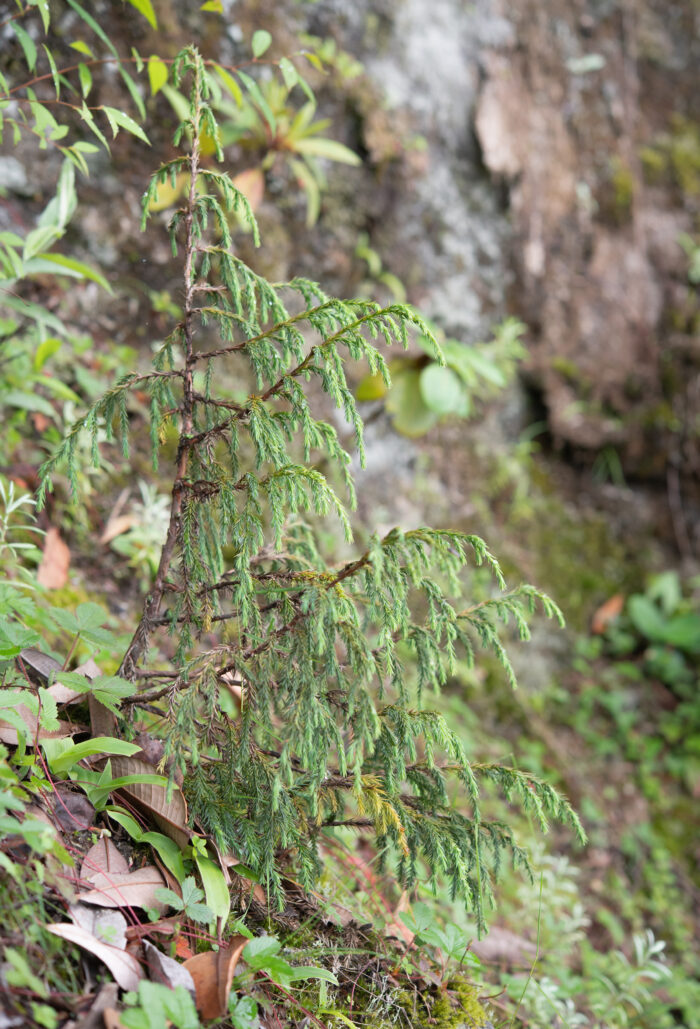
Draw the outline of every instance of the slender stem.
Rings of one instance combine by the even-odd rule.
[[[181,424],[176,464],[176,475],[173,483],[169,523],[153,587],[146,597],[141,618],[121,663],[119,674],[128,679],[135,678],[136,668],[147,649],[150,636],[155,626],[166,587],[166,582],[179,537],[188,462],[191,447],[187,444],[193,435],[196,398],[194,387],[194,366],[196,359],[194,352],[196,276],[194,264],[197,243],[195,215],[200,157],[199,135],[202,105],[200,71],[196,68],[194,74],[194,92],[191,123],[192,127],[192,144],[189,156],[190,182],[185,223],[186,232],[184,278],[185,299],[182,332],[185,354],[183,377],[183,399],[181,407]]]

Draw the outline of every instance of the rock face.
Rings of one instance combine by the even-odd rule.
[[[638,474],[659,475],[680,444],[677,428],[692,435],[692,407],[697,403],[700,372],[697,337],[692,339],[697,306],[688,295],[687,258],[678,242],[681,232],[692,232],[700,203],[700,144],[698,91],[691,89],[700,57],[697,4],[687,3],[522,0],[507,7],[517,43],[481,54],[485,78],[477,101],[475,124],[487,168],[507,184],[513,227],[512,259],[518,281],[511,300],[535,333],[530,372],[547,409],[551,431],[558,441],[594,452],[609,445],[619,448],[625,467]],[[688,449],[685,460],[698,460]]]
[[[325,77],[306,69],[332,126],[328,134],[358,150],[366,161],[361,169],[331,166],[320,225],[310,234],[304,227],[304,200],[280,160],[266,171],[266,198],[259,211],[266,248],[254,255],[244,238],[241,252],[273,280],[304,274],[322,281],[329,292],[356,293],[367,270],[354,251],[363,232],[386,270],[402,280],[412,301],[450,333],[469,343],[483,338],[506,313],[518,314],[529,326],[527,378],[556,444],[588,465],[611,454],[626,474],[662,483],[673,480],[677,507],[688,506],[694,489],[699,512],[686,515],[689,545],[694,519],[700,526],[700,301],[688,277],[689,251],[700,242],[700,10],[696,0],[329,0],[301,4],[296,0],[226,0],[224,22],[197,13],[183,0],[158,0],[159,35],[103,2],[100,8],[123,48],[168,54],[195,37],[206,54],[231,63],[247,57],[250,34],[263,23],[274,34],[273,57],[298,51],[299,32],[331,39],[364,64],[366,75],[351,81],[333,69]],[[124,165],[119,192],[105,169],[96,168],[95,207],[81,228],[84,247],[105,266],[155,245],[134,237],[133,224],[144,177],[141,161],[120,138],[114,152]],[[168,251],[164,245],[133,259],[135,280],[145,278],[161,291],[168,274]],[[5,158],[9,192],[21,195],[26,177],[21,150]],[[230,147],[226,155],[232,173],[243,171],[260,158]],[[161,96],[152,104],[164,117],[161,145],[167,145],[172,115]],[[100,83],[95,102],[114,104],[109,77]],[[0,220],[10,228],[16,205],[12,197]],[[410,464],[415,446],[399,440],[403,461]],[[380,431],[375,450],[387,449]],[[686,252],[677,240],[686,232]]]

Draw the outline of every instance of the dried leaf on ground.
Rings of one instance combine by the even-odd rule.
[[[195,984],[191,974],[183,964],[164,954],[148,941],[144,940],[144,951],[146,956],[150,979],[174,989],[179,985],[184,986],[195,998]]]
[[[179,921],[175,918],[171,917],[169,918],[162,918],[154,922],[143,924],[132,925],[128,927],[126,932],[127,940],[132,941],[137,941],[146,936],[150,936],[157,933],[167,936],[171,936],[175,933],[179,926]]]
[[[103,1013],[103,1017],[104,1029],[126,1029],[123,1022],[120,1020],[119,1011],[113,1008],[106,1008]]]
[[[216,952],[212,951],[197,955],[187,960],[184,966],[193,978],[196,992],[196,1006],[201,1017],[206,1019],[221,1017],[226,1013],[231,986],[236,967],[241,957],[243,949],[248,941],[246,937],[238,934],[230,940],[228,946]]]
[[[615,594],[597,608],[593,616],[591,624],[591,633],[599,635],[603,634],[611,623],[617,619],[624,609],[625,598],[623,594]]]
[[[416,934],[410,930],[400,918],[401,913],[406,912],[410,909],[410,903],[408,892],[404,890],[392,914],[392,918],[386,925],[384,930],[386,935],[392,937],[399,938],[409,947],[412,943]]]
[[[89,849],[83,860],[80,871],[80,878],[85,881],[93,880],[99,873],[112,874],[124,874],[129,872],[129,866],[127,861],[108,836],[104,836],[94,846]]]
[[[108,982],[101,986],[90,1007],[74,1024],[74,1029],[103,1029],[105,1024],[103,1015],[107,1008],[111,1008],[117,1003],[119,986],[114,982]]]
[[[67,583],[70,563],[70,550],[61,537],[59,531],[54,527],[50,527],[46,533],[43,550],[43,556],[37,572],[38,583],[48,589],[60,589]]]
[[[149,784],[135,784],[125,787],[119,791],[127,796],[130,802],[134,804],[166,835],[177,843],[181,849],[188,845],[192,834],[187,827],[187,808],[184,796],[178,786],[172,787],[172,794],[169,800],[166,787]],[[153,766],[137,757],[120,757],[112,757],[112,769],[115,777],[144,774],[153,775]]]
[[[89,932],[77,925],[69,923],[47,924],[46,929],[55,935],[79,946],[86,950],[105,964],[120,987],[125,990],[136,990],[142,976],[139,963],[133,956],[116,947],[98,940]]]
[[[35,647],[23,648],[18,657],[17,662],[23,665],[33,680],[37,680],[42,685],[46,683],[52,673],[59,673],[63,667],[59,661]]]
[[[64,783],[58,783],[53,794],[49,799],[53,802],[52,816],[66,833],[73,833],[90,829],[94,823],[95,815],[95,809],[83,793],[74,791]]]
[[[92,889],[80,894],[80,900],[85,903],[106,907],[137,907],[147,910],[163,911],[165,905],[156,898],[156,890],[165,886],[163,878],[155,866],[147,866],[125,873],[110,873],[98,872],[90,878]]]
[[[27,745],[32,746],[34,742],[49,739],[64,739],[84,730],[83,726],[78,726],[66,721],[59,721],[57,730],[50,730],[39,728],[38,719],[24,704],[17,704],[13,710],[27,727],[28,734]],[[13,746],[18,745],[18,729],[4,720],[0,720],[0,742]]]
[[[79,902],[69,907],[69,913],[74,923],[100,941],[125,951],[127,943],[127,938],[126,934],[127,924],[125,917],[119,911],[95,909]]]
[[[102,544],[107,544],[122,534],[130,530],[137,522],[137,517],[133,514],[122,514],[115,518],[111,517],[106,524],[98,542]]]

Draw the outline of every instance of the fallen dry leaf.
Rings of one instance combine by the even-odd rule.
[[[157,921],[144,924],[138,924],[129,926],[126,932],[127,940],[132,941],[139,941],[142,937],[151,935],[154,933],[159,933],[165,936],[172,936],[180,925],[179,921],[175,918],[162,918]]]
[[[175,951],[176,955],[184,960],[194,957],[193,951],[184,936],[178,936],[175,942]]]
[[[624,606],[625,598],[623,594],[615,594],[602,604],[594,613],[591,624],[591,630],[593,634],[601,635],[605,632],[610,623],[617,619],[622,612]]]
[[[134,514],[125,514],[108,521],[99,539],[99,543],[107,544],[120,535],[126,532],[136,524],[137,520]]]
[[[119,911],[95,909],[79,902],[69,906],[68,912],[74,923],[100,941],[125,951],[127,943],[126,931],[127,927],[126,919]]]
[[[62,670],[63,666],[59,661],[47,654],[37,648],[31,647],[23,649],[18,656],[17,663],[23,665],[29,673],[31,678],[36,679],[42,684],[46,683],[52,673],[58,673]]]
[[[240,934],[231,938],[226,948],[222,948],[217,952],[211,951],[196,955],[185,962],[183,967],[191,974],[195,986],[197,1010],[203,1019],[223,1017],[228,1007],[228,999],[235,970],[248,939]]]
[[[74,1029],[103,1029],[104,1025],[103,1014],[107,1008],[111,1008],[117,1003],[119,987],[116,982],[107,982],[101,986],[88,1011],[79,1018],[74,1024]]]
[[[154,896],[157,889],[164,887],[165,883],[156,866],[146,866],[126,873],[110,873],[98,872],[89,880],[93,888],[79,895],[81,902],[106,907],[136,907],[161,912],[166,906]]]
[[[49,800],[53,803],[51,814],[65,832],[72,833],[87,830],[94,824],[95,814],[95,809],[82,792],[74,792],[67,784],[58,783],[53,794],[47,795]]]
[[[42,559],[37,572],[37,581],[47,589],[60,589],[67,583],[70,560],[70,550],[61,537],[59,531],[54,527],[50,527],[47,531],[45,536]]]
[[[80,878],[85,881],[91,881],[98,873],[113,874],[124,874],[129,872],[129,866],[127,861],[108,836],[104,836],[94,846],[89,849],[83,860],[80,871]]]
[[[409,947],[413,942],[415,935],[403,922],[400,917],[400,914],[406,912],[410,909],[410,904],[408,892],[404,890],[392,914],[392,918],[385,926],[384,932],[388,936],[401,939]]]
[[[138,984],[142,976],[139,963],[134,957],[115,946],[103,942],[97,939],[89,932],[77,925],[70,923],[47,924],[46,929],[55,935],[75,944],[91,953],[106,965],[115,980],[122,989],[130,991],[138,989]]]
[[[174,989],[179,985],[184,986],[195,998],[195,985],[191,974],[184,965],[160,951],[148,941],[144,940],[144,948],[149,972],[149,976],[152,981],[159,982]]]
[[[110,1007],[105,1009],[103,1013],[103,1019],[104,1029],[126,1029],[123,1022],[120,1019],[118,1010]]]
[[[55,730],[47,730],[39,727],[37,717],[23,704],[18,704],[14,709],[27,727],[29,735],[28,746],[32,746],[34,741],[40,741],[46,739],[58,739],[67,738],[83,730],[83,727],[74,725],[66,721],[59,721],[59,727]],[[18,742],[18,732],[16,728],[5,721],[0,720],[0,742],[16,746]]]
[[[233,185],[246,196],[251,208],[254,212],[258,209],[263,199],[265,186],[264,173],[260,167],[246,169],[233,177]]]

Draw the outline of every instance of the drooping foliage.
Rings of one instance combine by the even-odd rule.
[[[170,429],[178,431],[170,522],[154,584],[120,671],[133,680],[156,633],[169,633],[177,641],[171,675],[147,682],[136,702],[162,706],[167,717],[166,756],[184,776],[191,815],[218,843],[256,871],[274,898],[281,901],[283,869],[290,863],[303,886],[311,887],[320,873],[324,835],[343,825],[370,830],[402,886],[443,877],[479,916],[504,855],[526,862],[509,826],[482,818],[478,783],[492,781],[545,825],[549,816],[568,822],[583,836],[576,815],[552,787],[511,767],[471,764],[461,743],[442,717],[423,705],[453,672],[458,656],[473,663],[478,646],[493,651],[514,682],[498,625],[514,624],[521,639],[529,637],[526,616],[538,603],[548,617],[562,618],[553,602],[529,585],[507,590],[498,563],[478,536],[423,528],[374,536],[362,554],[331,567],[320,554],[314,525],[329,513],[339,520],[348,544],[353,540],[346,508],[330,480],[344,482],[350,509],[355,504],[349,457],[333,425],[314,416],[312,407],[324,393],[349,421],[362,459],[362,426],[344,370],[347,360],[365,360],[371,372],[389,378],[380,345],[406,345],[412,330],[431,340],[430,328],[411,307],[331,298],[305,278],[274,285],[255,273],[234,253],[231,226],[236,211],[254,224],[254,215],[228,176],[202,163],[201,138],[218,139],[206,68],[195,49],[187,48],[172,62],[172,81],[189,83],[189,112],[174,136],[183,153],[157,169],[144,196],[144,226],[159,185],[187,173],[188,197],[169,222],[172,247],[183,263],[183,315],[157,351],[152,372],[123,377],[76,423],[42,471],[45,490],[57,465],[64,460],[75,485],[79,433],[92,433],[96,460],[98,431],[117,432],[127,455],[131,425],[127,397],[135,389],[148,394],[154,463]],[[484,564],[493,575],[493,596],[476,604],[463,599],[463,571]],[[214,387],[224,371],[256,385],[244,401],[221,396]]]

